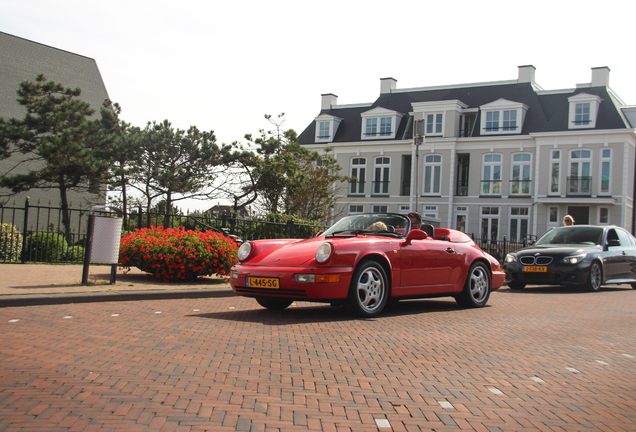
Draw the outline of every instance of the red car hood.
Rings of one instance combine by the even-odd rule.
[[[253,257],[242,263],[248,265],[283,266],[301,266],[312,265],[315,261],[315,254],[318,247],[325,242],[324,237],[320,237],[303,240],[264,240],[252,242],[255,249],[253,253]]]

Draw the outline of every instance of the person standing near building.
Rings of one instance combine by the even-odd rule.
[[[574,220],[572,216],[568,215],[566,215],[563,220],[564,227],[565,226],[570,226],[574,224]]]

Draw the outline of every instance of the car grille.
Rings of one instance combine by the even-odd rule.
[[[520,263],[524,265],[549,265],[553,260],[554,259],[550,256],[524,256],[519,259]]]

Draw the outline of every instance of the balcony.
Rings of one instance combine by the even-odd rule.
[[[352,181],[350,182],[349,183],[349,190],[348,192],[349,196],[364,196],[365,194],[365,182],[363,181]]]
[[[509,196],[531,196],[531,180],[511,180],[510,183]]]
[[[480,196],[501,196],[501,190],[502,180],[481,180]]]
[[[376,181],[372,182],[372,191],[371,195],[374,196],[388,196],[389,194],[389,181]]]
[[[578,177],[567,177],[566,194],[568,196],[591,196],[592,176],[580,176]]]

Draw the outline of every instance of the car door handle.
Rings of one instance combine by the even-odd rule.
[[[624,251],[622,251],[622,255],[626,255],[626,252]]]
[[[454,249],[449,247],[449,248],[446,249],[446,252],[451,253],[455,253],[455,250]]]

